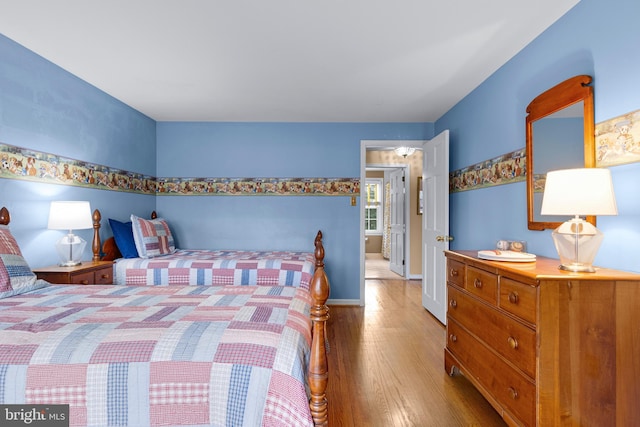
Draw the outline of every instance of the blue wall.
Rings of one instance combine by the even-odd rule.
[[[525,110],[530,101],[543,91],[574,75],[586,74],[594,76],[595,119],[597,123],[640,109],[640,87],[637,76],[640,69],[640,57],[637,53],[640,37],[640,3],[636,0],[583,0],[436,122],[436,132],[450,128],[451,170],[457,169],[523,147],[525,143]],[[451,246],[455,249],[490,248],[500,237],[527,240],[530,252],[557,258],[549,231],[529,231],[527,227],[525,182],[454,194],[450,198],[450,227],[455,239]],[[600,266],[640,272],[640,201],[637,185],[640,180],[640,163],[611,167],[620,215],[613,217],[598,217],[598,226],[606,235],[595,263]]]
[[[154,121],[12,41],[0,34],[0,142],[70,158],[147,174],[155,176],[156,132]],[[33,268],[58,262],[53,244],[65,233],[46,229],[50,200],[89,200],[93,209],[100,208],[103,218],[124,216],[122,207],[146,216],[155,206],[155,197],[58,185],[42,184],[0,178],[0,205],[8,207],[12,216],[11,228],[27,260]],[[93,230],[81,230],[76,233],[90,242]],[[105,226],[103,235],[108,236],[111,231]],[[85,258],[91,258],[88,249]]]
[[[352,123],[158,123],[0,35],[0,142],[160,177],[359,177],[360,141],[371,139],[424,139],[450,128],[452,171],[524,147],[525,107],[535,96],[564,79],[581,73],[594,76],[596,123],[640,108],[640,87],[637,82],[640,59],[638,53],[640,4],[637,0],[583,0],[434,124]],[[317,229],[325,233],[328,272],[333,288],[332,299],[359,299],[359,209],[350,206],[348,197],[226,197],[148,196],[0,179],[0,204],[9,207],[13,215],[12,228],[29,262],[35,267],[56,262],[53,246],[61,232],[46,230],[49,200],[88,199],[104,216],[125,219],[132,213],[143,216],[153,209],[171,221],[180,247],[239,247],[308,249]],[[452,248],[487,248],[501,237],[528,240],[530,252],[556,257],[549,231],[537,232],[526,230],[526,194],[524,182],[453,194],[451,198],[451,232],[455,237]],[[618,200],[619,216],[599,218],[598,225],[605,233],[605,241],[596,262],[608,267],[640,271],[638,259],[640,236],[640,202],[636,184],[640,179],[640,163],[611,168]]]
[[[360,140],[425,139],[432,137],[433,124],[361,123],[186,123],[162,122],[157,125],[158,155],[157,172],[159,177],[223,177],[360,178]],[[322,229],[326,251],[327,271],[332,288],[331,299],[359,300],[359,221],[360,209],[350,205],[350,198],[343,196],[157,196],[158,213],[169,220],[175,231],[178,246],[187,248],[312,250],[316,232]]]

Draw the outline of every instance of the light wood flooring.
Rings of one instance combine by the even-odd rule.
[[[366,279],[366,307],[352,306],[331,306],[328,327],[328,337],[331,348],[328,355],[329,377],[327,396],[329,403],[329,426],[380,427],[403,426],[435,426],[440,427],[477,426],[488,427],[505,425],[497,413],[470,383],[460,373],[451,378],[444,370],[443,351],[445,344],[445,328],[421,306],[421,289],[419,281]]]
[[[390,263],[388,259],[384,259],[381,253],[365,253],[365,279],[402,279],[402,276],[390,270]]]

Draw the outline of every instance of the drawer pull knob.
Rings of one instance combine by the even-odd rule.
[[[476,278],[475,280],[474,278],[474,287],[479,289],[482,288],[483,285],[481,280]]]
[[[451,269],[450,271],[450,275],[453,277],[457,277],[458,275],[458,270],[454,269]]]
[[[515,350],[516,349],[518,348],[519,344],[517,339],[513,337],[509,336],[507,340],[510,347]]]
[[[512,399],[514,399],[514,400],[518,398],[518,392],[513,387],[509,387],[508,390],[508,392]]]
[[[509,293],[508,298],[509,302],[513,304],[517,304],[519,301],[519,297],[517,293],[512,291],[512,292]]]
[[[457,336],[453,334],[452,333],[449,337],[450,341],[455,342],[453,343],[457,342]]]
[[[457,307],[457,301],[454,299],[450,300],[450,304],[449,302],[450,307],[455,308]]]
[[[79,282],[83,285],[88,285],[89,283],[89,281],[87,280],[82,280]]]
[[[104,274],[100,277],[102,277],[102,279],[107,279],[111,276],[108,274]]]

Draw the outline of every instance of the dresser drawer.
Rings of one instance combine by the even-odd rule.
[[[536,336],[534,330],[505,315],[470,296],[449,286],[448,290],[449,316],[458,322],[477,337],[500,354],[506,359],[528,375],[531,379],[535,379],[536,345]]]
[[[526,425],[535,425],[535,407],[536,401],[535,384],[512,368],[466,331],[453,320],[449,319],[447,327],[447,348],[459,361],[465,373],[472,376],[477,381],[513,416]]]
[[[500,296],[499,303],[501,308],[530,323],[535,324],[536,320],[537,292],[536,288],[508,278],[502,277],[500,281]]]
[[[464,263],[459,262],[455,260],[449,259],[447,262],[447,278],[448,282],[456,285],[462,288],[464,287],[465,279],[465,269],[466,267]]]
[[[482,299],[494,305],[497,305],[498,277],[497,275],[471,266],[467,266],[465,289]]]

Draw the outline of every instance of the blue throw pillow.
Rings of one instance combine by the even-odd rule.
[[[131,222],[124,223],[113,219],[109,219],[110,224],[116,244],[121,253],[124,258],[136,258],[139,256],[135,244]]]

